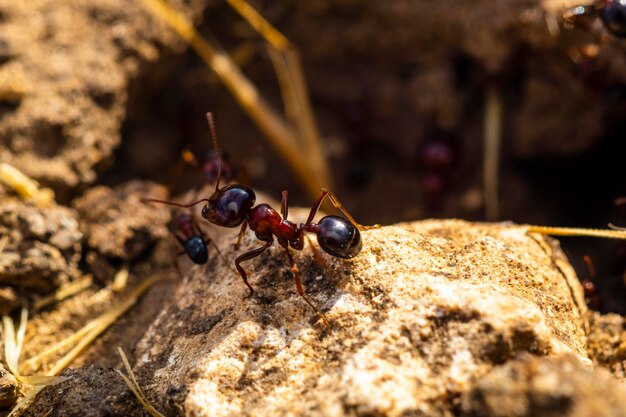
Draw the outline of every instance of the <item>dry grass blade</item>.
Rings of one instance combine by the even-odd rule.
[[[268,104],[262,97],[254,85],[247,79],[229,56],[215,43],[202,38],[190,22],[163,0],[142,0],[153,14],[164,21],[182,37],[190,45],[215,73],[230,91],[241,106],[264,133],[271,143],[287,162],[310,193],[314,196],[323,185],[319,177],[302,155],[293,131],[287,126],[285,122]]]
[[[33,305],[33,310],[38,311],[50,305],[63,300],[76,294],[90,287],[93,282],[93,278],[91,275],[87,275],[79,280],[62,286],[51,295],[38,299]]]
[[[4,349],[5,361],[9,370],[13,375],[17,374],[18,367],[17,366],[18,358],[17,360],[16,353],[18,357],[19,355],[16,349],[16,342],[14,324],[11,318],[7,316],[3,316],[3,321]]]
[[[46,386],[37,386],[32,390],[25,395],[15,406],[7,416],[8,417],[17,417],[35,398]]]
[[[313,168],[324,186],[330,186],[330,176],[322,148],[319,133],[316,126],[314,114],[310,102],[300,58],[299,53],[286,37],[270,24],[266,19],[244,0],[227,0],[230,5],[263,37],[272,48],[270,54],[279,82],[288,118],[297,125],[300,138],[304,146],[303,152],[310,160]]]
[[[572,236],[595,237],[611,239],[626,239],[626,230],[595,229],[575,228],[528,225],[527,228],[527,233],[535,233],[558,236]]]
[[[37,183],[12,166],[6,163],[0,163],[0,181],[13,189],[24,199],[33,201],[37,204],[46,205],[52,203],[55,197],[53,191],[48,188],[39,188]]]
[[[128,376],[125,375],[120,371],[116,369],[115,371],[119,374],[126,384],[149,414],[155,417],[166,417],[153,407],[149,402],[143,391],[141,389],[137,381],[130,365],[127,358],[122,349],[118,346],[118,351],[120,355],[127,373],[128,373]]]
[[[287,37],[282,34],[275,28],[260,14],[248,3],[244,0],[227,0],[230,6],[234,9],[271,45],[278,50],[284,51],[292,47]]]
[[[36,387],[17,403],[8,415],[8,417],[16,416],[21,410],[27,406],[30,402],[45,386],[63,381],[65,379],[59,377],[38,375],[32,376],[24,376],[19,373],[19,358],[21,354],[26,328],[28,317],[28,311],[24,307],[21,312],[20,324],[16,333],[13,320],[7,316],[2,316],[3,325],[5,360],[10,371],[19,382],[30,385],[35,385]]]
[[[485,105],[484,136],[484,152],[483,171],[484,191],[486,218],[490,221],[494,221],[498,219],[499,215],[499,203],[498,190],[499,168],[501,138],[502,106],[499,91],[494,87],[489,87],[486,91]]]
[[[68,366],[88,346],[103,332],[131,307],[135,304],[138,298],[148,289],[153,285],[158,282],[167,280],[169,278],[162,276],[158,276],[148,279],[132,290],[129,295],[116,306],[86,325],[91,329],[70,351],[60,359],[57,362],[47,373],[47,375],[56,375]]]
[[[131,291],[122,301],[105,313],[90,322],[73,335],[63,340],[39,355],[26,362],[26,364],[32,365],[47,356],[58,351],[64,347],[77,342],[75,346],[65,355],[56,362],[44,376],[20,376],[18,380],[34,385],[39,385],[19,402],[8,416],[17,416],[20,411],[29,405],[39,392],[47,385],[66,380],[57,375],[69,365],[103,332],[133,305],[142,294],[153,285],[158,282],[167,280],[168,276],[156,276],[146,280]],[[9,317],[2,317],[5,329],[5,346],[9,346],[5,351],[7,362],[11,361],[11,365],[17,370],[19,366],[19,352],[17,348],[21,346],[25,332],[25,314],[24,309],[22,313],[23,319],[16,336],[13,322]],[[12,371],[15,376],[19,375]]]
[[[128,282],[129,272],[129,268],[127,264],[126,264],[115,274],[113,282],[111,286],[112,290],[116,292],[119,292],[125,289]]]

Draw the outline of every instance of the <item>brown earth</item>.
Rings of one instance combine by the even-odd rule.
[[[144,413],[111,368],[121,366],[114,347],[121,346],[136,362],[135,369],[152,402],[169,415],[197,412],[276,413],[294,407],[314,413],[370,415],[494,415],[552,413],[575,416],[623,413],[622,390],[608,374],[589,369],[590,361],[624,379],[624,317],[588,314],[574,273],[551,241],[529,239],[519,227],[428,222],[404,224],[368,233],[365,254],[353,262],[320,261],[308,252],[298,255],[309,293],[332,322],[325,328],[297,297],[278,249],[253,264],[257,296],[242,303],[243,285],[219,256],[210,259],[209,274],[195,267],[183,281],[156,286],[77,361],[66,382],[45,390],[28,415],[107,415]],[[624,172],[606,169],[619,154],[626,60],[621,42],[600,43],[596,58],[572,59],[581,46],[596,40],[582,31],[563,29],[558,17],[562,9],[576,4],[574,0],[452,2],[373,2],[344,0],[256,4],[300,48],[338,193],[361,221],[391,223],[431,215],[482,218],[481,178],[485,90],[496,90],[503,108],[502,217],[525,221],[595,219],[605,224],[607,209],[591,212],[586,205],[619,195]],[[40,0],[25,2],[0,1],[0,158],[56,190],[59,204],[44,208],[22,202],[0,184],[0,310],[4,314],[90,272],[98,279],[87,291],[32,316],[23,358],[27,358],[75,331],[122,296],[106,286],[124,265],[130,270],[128,289],[153,275],[177,276],[170,259],[177,249],[166,230],[167,208],[140,204],[140,197],[165,197],[165,189],[137,178],[149,178],[174,187],[181,146],[207,143],[203,112],[215,111],[222,139],[255,185],[275,190],[290,188],[292,200],[304,202],[303,192],[220,85],[175,34],[145,11],[141,2]],[[171,1],[233,52],[251,48],[256,54],[242,61],[246,71],[272,103],[279,105],[275,76],[257,36],[226,7],[207,0]],[[603,141],[605,148],[592,165],[574,162],[554,175],[532,174],[508,163],[557,155],[579,155]],[[430,173],[423,151],[430,142],[444,143],[453,155],[451,163]],[[0,403],[15,402],[15,383],[0,367]],[[581,166],[602,195],[592,199],[579,199]],[[232,260],[231,237],[211,230],[227,259]],[[606,288],[618,311],[626,311],[622,292]],[[432,178],[441,188],[429,192],[425,178]],[[512,398],[503,408],[492,406]]]

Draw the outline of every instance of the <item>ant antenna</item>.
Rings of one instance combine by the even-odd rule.
[[[192,203],[186,204],[181,204],[170,201],[157,199],[141,199],[140,201],[143,203],[151,203],[149,202],[160,203],[175,206],[185,208],[189,208],[194,206],[202,202],[207,202],[208,204],[209,200],[207,199],[202,199]]]
[[[219,161],[218,168],[218,174],[217,178],[215,191],[219,191],[219,183],[221,178],[222,162],[222,154],[220,146],[217,137],[214,119],[212,112],[208,112],[206,115],[214,147],[216,153]]]

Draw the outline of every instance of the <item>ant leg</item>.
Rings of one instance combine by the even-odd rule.
[[[359,229],[364,230],[379,228],[381,226],[377,224],[369,226],[362,225],[357,222],[356,221],[343,206],[337,198],[333,193],[326,189],[322,189],[322,190],[316,201],[313,205],[310,212],[309,216],[305,224],[309,226],[312,222],[324,199],[324,198],[328,197],[333,205],[343,213],[346,217],[353,225]]]
[[[235,259],[235,265],[237,270],[241,276],[243,280],[245,285],[249,288],[250,292],[246,299],[252,296],[254,292],[253,287],[248,283],[247,275],[245,271],[240,265],[241,262],[252,259],[260,255],[273,244],[273,240],[268,242],[260,248],[255,249],[240,256]]]
[[[305,234],[304,237],[307,241],[312,252],[315,260],[318,265],[321,265],[322,269],[326,269],[327,265],[327,263],[323,256],[321,254],[319,250],[314,246],[312,241],[309,236]]]
[[[325,317],[305,295],[301,276],[299,269],[288,248],[285,246],[286,253],[290,263],[290,269],[294,276],[294,280],[296,285],[297,292],[312,309],[318,314],[327,325],[328,323]]]
[[[238,249],[244,236],[246,231],[247,225],[247,221],[244,221],[240,230],[237,241],[234,246],[235,249]]]
[[[281,215],[283,219],[287,219],[288,213],[288,191],[286,190],[282,192],[281,205]]]
[[[578,22],[580,18],[592,16],[597,13],[597,8],[593,5],[589,5],[587,6],[580,6],[572,7],[567,9],[562,13],[562,17],[565,22],[569,24],[574,24]]]

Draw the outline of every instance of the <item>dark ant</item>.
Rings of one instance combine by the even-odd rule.
[[[180,213],[175,219],[175,225],[176,231],[172,233],[183,249],[183,250],[175,255],[177,268],[178,266],[177,260],[181,256],[187,254],[190,260],[196,264],[200,265],[208,263],[208,243],[212,241],[204,235],[190,214],[186,213]]]
[[[577,6],[566,10],[562,15],[565,22],[571,25],[577,25],[588,31],[592,31],[590,26],[584,20],[586,17],[599,16],[605,27],[612,35],[622,38],[626,37],[626,0],[597,0],[591,5]]]
[[[428,140],[419,150],[419,166],[421,173],[421,184],[425,195],[426,205],[430,211],[436,211],[439,207],[447,185],[456,162],[456,153],[454,147],[455,140],[451,135],[439,134],[433,139]]]
[[[206,202],[201,212],[203,218],[218,226],[232,228],[241,226],[237,243],[238,246],[248,226],[264,244],[260,247],[238,256],[235,260],[235,267],[250,291],[248,298],[253,295],[255,289],[249,284],[247,274],[241,266],[242,262],[258,257],[274,243],[275,238],[284,249],[288,258],[298,293],[311,308],[318,312],[317,308],[305,296],[299,269],[288,249],[303,250],[305,233],[315,233],[320,247],[329,254],[338,258],[351,259],[360,253],[362,244],[359,228],[366,229],[379,225],[366,227],[358,224],[330,191],[323,189],[311,209],[306,222],[299,225],[288,220],[288,191],[282,191],[281,207],[280,214],[267,204],[255,205],[256,197],[253,190],[243,185],[233,184],[220,187],[222,159],[212,113],[206,113],[215,150],[219,163],[215,190],[210,197],[187,204],[180,204],[169,201],[153,199],[144,199],[143,202],[157,202],[187,208]],[[325,198],[329,198],[332,204],[344,214],[347,218],[331,215],[325,216],[317,223],[313,223],[314,218]]]

